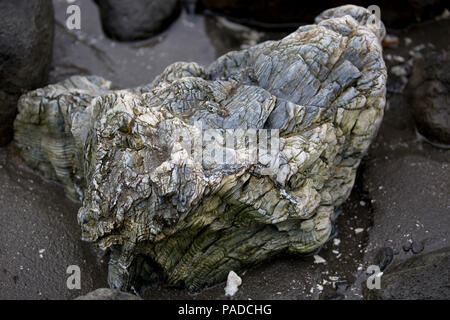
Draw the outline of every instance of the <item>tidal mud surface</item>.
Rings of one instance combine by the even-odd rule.
[[[81,241],[81,231],[76,220],[76,214],[80,205],[67,198],[61,186],[55,183],[46,181],[24,166],[12,148],[0,148],[0,223],[0,299],[71,299],[88,292],[95,288],[106,286],[106,264],[101,261],[108,261],[102,257],[103,253],[96,251],[87,243]],[[66,272],[68,265],[79,265],[81,272],[81,290],[68,290],[66,283],[69,276]]]

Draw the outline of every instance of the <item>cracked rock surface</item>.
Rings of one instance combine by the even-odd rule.
[[[149,85],[129,90],[112,91],[110,82],[98,77],[76,77],[21,96],[15,127],[15,141],[26,163],[46,177],[63,182],[67,193],[83,202],[78,214],[83,238],[111,251],[109,282],[112,287],[128,289],[144,280],[162,279],[170,284],[183,285],[194,291],[224,280],[230,270],[241,270],[282,252],[310,253],[320,248],[331,235],[335,211],[347,198],[353,186],[357,168],[379,128],[385,103],[386,73],[380,42],[385,33],[382,24],[368,25],[369,12],[361,7],[346,6],[328,10],[316,19],[317,24],[302,27],[282,40],[265,42],[241,51],[229,52],[207,67],[192,63],[179,62],[171,65]],[[274,154],[260,146],[258,161],[248,161],[254,151],[246,145],[246,139],[237,139],[237,146],[229,148],[221,138],[204,138],[211,129],[223,134],[227,130],[246,130],[260,134],[265,129],[279,133],[270,145],[279,145],[279,152]],[[233,158],[245,160],[223,163],[209,153],[212,148]],[[200,150],[194,146],[200,135]],[[265,170],[274,163],[277,170]]]

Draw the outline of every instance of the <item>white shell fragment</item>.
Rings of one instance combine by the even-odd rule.
[[[230,271],[228,275],[226,287],[224,288],[226,297],[227,296],[233,296],[237,293],[238,289],[238,287],[242,284],[242,280],[234,271]]]
[[[319,264],[326,263],[326,260],[320,256],[318,255],[314,255],[314,262],[315,264]]]

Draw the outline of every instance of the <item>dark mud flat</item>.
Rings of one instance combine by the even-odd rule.
[[[326,264],[314,264],[314,257],[279,257],[252,268],[241,275],[243,283],[234,299],[362,299],[362,287],[367,277],[365,271],[381,248],[390,246],[394,251],[394,263],[404,260],[414,253],[403,251],[402,246],[410,240],[422,243],[424,247],[423,253],[449,246],[450,232],[450,201],[449,151],[439,149],[418,140],[403,95],[390,93],[382,128],[360,169],[356,184],[337,221],[337,240],[328,242],[318,254],[326,260]],[[79,204],[66,198],[62,187],[54,183],[45,181],[25,168],[11,147],[0,149],[0,289],[0,299],[69,299],[107,285],[106,259],[89,244],[81,241],[76,216]],[[96,74],[111,80],[119,88],[132,87],[149,82],[169,64],[176,61],[195,61],[207,65],[219,55],[255,41],[280,38],[282,34],[264,34],[246,29],[244,37],[236,36],[235,26],[221,23],[213,18],[183,13],[171,27],[160,35],[145,41],[130,43],[117,43],[106,38],[102,32],[97,8],[91,0],[79,1],[83,15],[82,31],[68,31],[64,26],[67,1],[54,0],[56,15],[55,47],[50,82],[56,82],[75,74]],[[399,47],[387,49],[386,53],[406,56],[412,47],[429,41],[438,46],[448,46],[449,32],[449,20],[429,23],[395,33],[401,38]],[[224,299],[223,283],[194,295],[181,288],[169,288],[161,283],[143,288],[140,293],[144,299]],[[81,266],[82,290],[71,291],[66,288],[66,267],[73,264]],[[405,36],[412,38],[412,44],[407,46],[404,41]]]
[[[102,258],[89,244],[81,241],[81,233],[77,223],[76,216],[79,204],[67,198],[62,187],[55,183],[45,181],[20,163],[19,159],[10,148],[0,148],[0,299],[71,299],[81,294],[86,293],[97,287],[104,287],[106,283],[106,264],[101,262]],[[65,272],[69,265],[79,265],[81,272],[81,290],[68,290],[66,283],[69,274]]]
[[[450,246],[450,151],[432,146],[417,135],[414,122],[404,93],[389,92],[384,119],[377,137],[370,147],[369,153],[362,165],[363,190],[369,196],[373,213],[373,226],[369,232],[366,253],[363,259],[364,267],[376,263],[376,255],[384,248],[391,248],[395,254],[393,260],[386,270],[388,272],[389,268],[415,255],[421,255]],[[407,61],[409,52],[417,45],[431,45],[438,49],[450,49],[450,19],[438,21],[433,21],[404,30],[395,32],[400,40],[398,47],[386,48],[384,54],[403,56]],[[351,289],[358,290],[364,285],[367,275],[360,274]],[[414,245],[417,250],[404,251]],[[411,44],[404,43],[406,38],[411,38]],[[390,86],[389,81],[393,81],[394,77],[388,77],[388,89]],[[422,290],[411,285],[411,290]],[[437,280],[441,275],[435,274]],[[383,277],[380,284],[383,288]]]

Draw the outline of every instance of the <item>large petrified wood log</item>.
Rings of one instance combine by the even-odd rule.
[[[357,168],[380,124],[385,103],[386,71],[379,40],[385,35],[382,23],[369,19],[369,11],[360,7],[347,6],[329,10],[317,18],[317,24],[302,27],[282,40],[266,42],[242,51],[228,53],[206,68],[194,63],[174,63],[149,85],[131,90],[111,91],[110,83],[97,77],[75,77],[22,96],[15,125],[15,140],[27,164],[50,178],[61,181],[70,195],[79,197],[83,203],[78,215],[84,240],[96,242],[103,249],[111,248],[109,276],[110,286],[125,289],[142,279],[153,279],[156,273],[170,284],[185,284],[191,291],[224,280],[230,270],[240,270],[282,252],[311,253],[325,243],[331,233],[335,210],[348,196],[353,185]],[[247,130],[232,149],[217,134],[231,131]],[[251,149],[249,142],[258,134],[259,141],[276,131],[270,143]],[[227,154],[234,161],[219,161],[218,154]],[[271,152],[278,144],[279,152]]]

